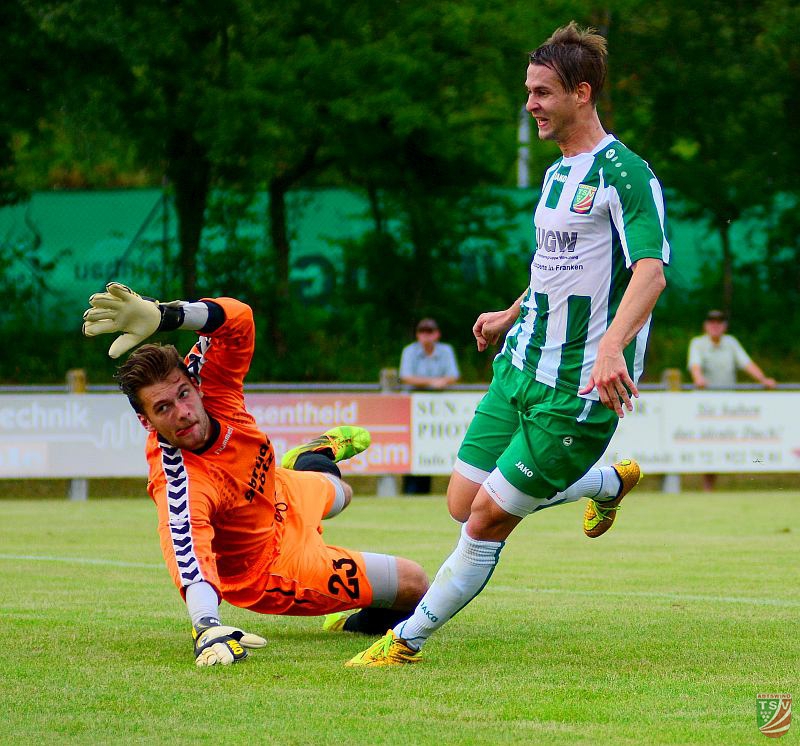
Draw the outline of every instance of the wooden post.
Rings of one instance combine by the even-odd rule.
[[[67,391],[72,394],[85,394],[87,390],[87,378],[85,369],[69,369],[66,374]],[[88,498],[88,480],[84,478],[75,478],[70,481],[68,489],[68,497],[70,501],[86,501]]]
[[[668,368],[663,371],[662,376],[662,383],[667,391],[673,392],[677,392],[681,391],[682,385],[682,373],[680,369],[676,368]],[[662,485],[662,492],[670,494],[677,494],[681,492],[681,475],[677,473],[663,474]]]
[[[377,481],[376,492],[378,497],[393,497],[399,494],[399,487],[397,475],[389,474],[378,475]],[[380,376],[381,394],[388,394],[398,391],[400,387],[398,370],[395,368],[382,368],[380,371]]]

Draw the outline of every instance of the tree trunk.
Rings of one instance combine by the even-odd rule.
[[[316,158],[321,142],[315,141],[308,145],[298,161],[271,179],[268,186],[269,198],[269,224],[270,236],[275,257],[275,291],[272,297],[266,300],[267,316],[275,354],[278,358],[284,358],[288,351],[286,339],[283,330],[283,311],[288,308],[290,300],[289,272],[290,268],[290,243],[287,225],[286,204],[286,197],[291,187],[316,167],[322,167],[326,163],[318,163]]]
[[[607,76],[605,84],[598,97],[598,107],[601,113],[601,118],[604,128],[608,132],[616,132],[612,92],[613,80],[611,65],[612,61],[607,61]],[[597,29],[599,34],[608,39],[611,32],[612,16],[610,7],[595,9],[590,15],[590,24]]]
[[[174,188],[176,210],[178,221],[178,232],[180,252],[181,298],[194,299],[197,295],[197,258],[204,221],[204,215],[210,187],[211,169],[205,148],[190,133],[183,131],[174,131],[169,138],[167,145],[168,164],[166,173]]]
[[[730,228],[731,222],[728,220],[722,220],[719,224],[719,229],[722,247],[722,294],[723,310],[730,319],[732,310],[734,293],[733,282],[733,259],[730,238]]]

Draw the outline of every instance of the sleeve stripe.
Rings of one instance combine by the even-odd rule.
[[[186,358],[186,364],[190,374],[194,376],[199,380],[201,379],[201,372],[206,360],[206,353],[207,353],[212,341],[210,337],[200,336],[195,346],[197,351],[193,348]]]
[[[195,554],[191,533],[188,493],[188,477],[180,449],[161,442],[160,446],[162,450],[162,465],[166,479],[168,508],[170,515],[170,531],[177,567],[184,587],[192,583],[204,579]]]
[[[665,205],[662,190],[658,181],[655,177],[650,180],[650,185],[659,219],[663,238],[662,249],[662,260],[664,264],[668,264],[670,259],[670,246],[666,237],[665,224]]]

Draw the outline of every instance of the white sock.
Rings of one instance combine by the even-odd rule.
[[[442,626],[473,599],[485,586],[494,570],[505,542],[476,540],[469,536],[464,525],[456,548],[440,568],[431,586],[414,611],[411,617],[394,628],[395,633],[416,649],[421,648],[433,632]]]
[[[593,468],[579,480],[568,487],[565,491],[559,493],[554,497],[561,497],[565,503],[576,501],[584,497],[600,500],[615,499],[621,486],[621,482],[615,470],[611,467],[602,467],[600,468]]]
[[[191,618],[193,625],[195,625],[202,619],[208,617],[219,618],[219,600],[213,587],[205,581],[199,581],[186,587],[185,596],[187,610]]]

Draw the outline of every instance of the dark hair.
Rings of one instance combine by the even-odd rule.
[[[142,388],[166,380],[173,371],[177,369],[183,372],[191,379],[195,378],[189,371],[174,345],[145,344],[132,353],[123,364],[119,366],[114,376],[121,390],[127,397],[134,410],[140,414],[145,414],[138,393]]]
[[[433,332],[438,331],[439,328],[437,322],[433,318],[427,317],[419,321],[416,327],[416,332]]]
[[[557,74],[565,91],[574,92],[580,83],[585,82],[591,86],[591,102],[595,103],[604,83],[606,75],[607,47],[605,38],[598,34],[596,29],[589,27],[582,29],[572,20],[568,25],[557,29],[552,36],[529,55],[529,63],[549,67]]]

